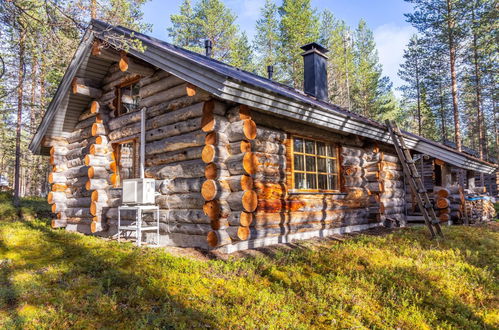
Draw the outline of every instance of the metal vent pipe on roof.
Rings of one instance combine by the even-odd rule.
[[[211,40],[205,40],[205,55],[208,57],[212,57],[212,44]]]
[[[274,71],[274,69],[273,65],[268,65],[267,67],[268,79],[272,80]]]
[[[304,61],[304,91],[305,93],[315,97],[319,100],[328,102],[327,66],[327,58],[325,54],[328,50],[317,43],[313,42],[303,46],[300,48],[305,51],[302,54]]]

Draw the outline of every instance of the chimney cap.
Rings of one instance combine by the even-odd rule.
[[[300,48],[305,51],[305,53],[301,55],[304,55],[310,52],[316,52],[324,56],[329,50],[324,47],[321,45],[315,42],[314,42],[301,46]]]

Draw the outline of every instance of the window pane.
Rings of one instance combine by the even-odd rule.
[[[336,175],[330,175],[328,176],[329,186],[328,190],[339,190],[338,184],[338,180]]]
[[[305,170],[304,165],[304,156],[300,155],[294,155],[294,170],[303,171]]]
[[[309,154],[315,154],[315,142],[310,140],[305,140],[305,152]]]
[[[335,147],[331,145],[327,145],[328,156],[331,157],[337,157],[336,153],[336,149]]]
[[[316,172],[316,168],[315,161],[316,158],[312,156],[306,156],[306,171],[311,171]]]
[[[317,158],[317,162],[318,172],[327,172],[326,159],[327,158]]]
[[[305,179],[305,175],[302,173],[295,173],[294,179],[295,181],[295,189],[306,189]]]
[[[303,140],[299,138],[294,138],[294,152],[298,152],[303,153]]]
[[[133,143],[126,143],[118,145],[119,151],[119,155],[120,157],[118,162],[119,166],[119,172],[121,180],[126,179],[133,178],[134,174],[134,156]]]
[[[321,142],[317,142],[317,154],[322,156],[326,156],[326,147],[325,143]]]
[[[306,174],[306,177],[307,189],[317,189],[316,180],[316,175],[314,174]]]
[[[327,182],[327,175],[320,175],[319,173],[318,178],[318,185],[319,189],[326,190],[328,189]]]
[[[330,173],[337,173],[337,160],[335,159],[327,159],[327,172]]]

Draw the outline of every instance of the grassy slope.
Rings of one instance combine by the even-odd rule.
[[[321,328],[341,327],[416,328],[493,328],[499,326],[498,303],[499,285],[497,281],[499,258],[497,253],[499,233],[489,228],[445,228],[446,240],[442,242],[428,241],[422,228],[405,229],[385,236],[360,235],[342,242],[331,240],[300,243],[293,249],[274,249],[272,254],[222,260],[203,261],[173,256],[160,250],[134,248],[129,244],[121,244],[50,229],[43,220],[11,221],[0,221],[0,328],[74,327],[78,328],[203,327],[234,327],[305,328],[313,326]],[[5,201],[0,206],[0,218],[13,218],[15,214]],[[31,209],[37,202],[25,206],[23,214],[33,218]]]

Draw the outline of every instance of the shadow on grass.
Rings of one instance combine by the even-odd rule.
[[[42,224],[35,222],[23,222],[27,227],[42,234],[41,239],[48,243],[43,251],[33,251],[33,249],[16,249],[26,263],[23,271],[37,272],[39,282],[46,284],[51,292],[47,297],[53,301],[58,314],[67,316],[66,326],[89,327],[115,327],[119,325],[130,327],[149,327],[172,328],[178,323],[196,327],[204,327],[216,324],[209,316],[196,309],[185,306],[161,287],[160,283],[151,280],[154,276],[150,269],[140,270],[142,250],[134,248],[124,252],[111,253],[113,246],[106,246],[106,250],[99,250],[99,246],[85,246],[84,238],[53,230]],[[58,269],[56,279],[47,268],[62,266],[64,270]],[[14,311],[18,301],[14,296],[10,309]]]

